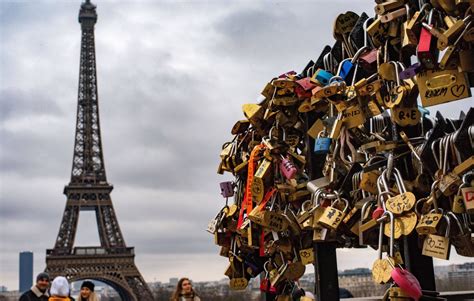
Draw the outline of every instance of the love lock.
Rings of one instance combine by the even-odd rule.
[[[390,238],[389,254],[387,258],[383,259],[382,256],[382,248],[383,236],[384,222],[387,218],[389,219],[392,231],[393,233],[394,225],[394,218],[392,213],[387,211],[381,218],[376,221],[380,223],[379,232],[378,255],[378,259],[374,263],[372,269],[372,276],[375,282],[382,284],[390,281],[391,277],[391,273],[393,269],[395,264],[394,255],[394,241],[393,234]]]
[[[319,220],[319,224],[320,224],[325,227],[334,230],[336,230],[344,218],[344,217],[348,211],[349,207],[349,202],[345,199],[341,198],[339,198],[331,204],[331,206],[325,208],[323,213],[320,219]],[[343,202],[344,204],[344,208],[342,211],[334,207],[338,202]]]
[[[448,260],[449,258],[451,246],[449,237],[450,235],[450,219],[447,215],[443,215],[443,217],[446,222],[446,226],[445,235],[441,236],[436,234],[429,234],[425,237],[423,245],[422,254],[428,256],[435,257],[441,259]]]
[[[399,267],[395,267],[391,272],[391,277],[395,283],[399,286],[401,290],[416,301],[418,301],[422,294],[421,286],[419,282],[415,276],[408,271]]]

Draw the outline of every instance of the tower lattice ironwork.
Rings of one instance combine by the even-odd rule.
[[[71,282],[83,279],[94,279],[102,281],[115,288],[123,300],[144,301],[152,301],[153,297],[151,292],[136,266],[134,262],[134,248],[126,246],[114,209],[110,196],[113,186],[107,182],[104,164],[99,117],[96,58],[95,53],[94,28],[97,19],[96,6],[88,0],[81,4],[78,20],[81,25],[82,36],[81,41],[80,64],[76,129],[71,178],[70,182],[64,189],[67,200],[63,216],[54,248],[47,250],[46,263],[46,270],[53,277],[61,275],[67,277]],[[95,211],[100,241],[100,246],[88,247],[74,247],[74,243],[80,212],[86,210]]]

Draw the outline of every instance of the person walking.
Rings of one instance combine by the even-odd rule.
[[[69,284],[66,278],[61,276],[57,276],[53,281],[50,289],[50,293],[51,297],[49,297],[48,301],[70,301],[72,300],[68,297],[70,293],[70,291]]]
[[[178,282],[176,289],[171,298],[171,301],[199,301],[202,300],[198,297],[193,288],[191,282],[188,278],[181,278]]]
[[[87,280],[83,282],[81,286],[81,290],[78,299],[78,301],[99,301],[99,299],[97,295],[94,291],[95,286],[93,282]]]
[[[36,284],[29,290],[22,294],[19,300],[20,301],[47,301],[49,297],[48,291],[47,291],[50,283],[50,279],[48,274],[44,272],[41,273],[36,276]]]

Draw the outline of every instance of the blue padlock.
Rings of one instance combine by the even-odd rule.
[[[327,137],[323,137],[324,132],[320,132],[315,142],[314,149],[314,153],[319,155],[324,154],[328,154],[329,152],[332,140],[331,138]]]
[[[419,110],[422,116],[423,119],[426,115],[430,115],[430,111],[427,109],[421,106],[418,106],[418,110]]]
[[[341,64],[339,72],[339,76],[346,80],[347,77],[351,72],[354,66],[350,59],[345,59]]]
[[[329,82],[329,81],[333,76],[331,73],[322,69],[318,69],[315,75],[316,80],[322,84],[324,86],[326,86]]]

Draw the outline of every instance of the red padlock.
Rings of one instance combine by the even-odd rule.
[[[277,291],[276,287],[272,286],[269,277],[268,278],[269,272],[266,266],[271,263],[268,260],[264,265],[265,276],[264,277],[260,276],[260,291],[265,292],[272,294],[276,294],[277,292]]]
[[[312,83],[309,77],[307,77],[296,81],[295,92],[299,99],[300,98],[310,98],[312,95],[312,89],[316,87],[316,85]]]
[[[260,291],[269,293],[274,294],[278,293],[277,292],[276,287],[272,286],[269,279],[267,278],[262,278],[260,282]]]
[[[293,71],[289,71],[278,76],[278,78],[286,78],[290,76],[298,74],[296,72],[292,70]]]
[[[422,66],[423,66],[427,69],[434,69],[436,64],[438,61],[438,56],[439,52],[436,44],[436,40],[428,29],[423,26],[421,29],[419,41],[417,49],[417,53],[418,59]],[[428,22],[430,26],[433,26],[432,20],[432,16],[434,11],[430,11],[429,20]]]
[[[381,207],[377,207],[373,212],[372,215],[372,219],[376,220],[380,218],[384,214],[385,210]]]
[[[366,51],[362,54],[361,54],[359,58],[359,62],[363,69],[367,71],[375,71],[377,68],[377,64],[378,50],[376,49],[372,49],[367,51]]]

